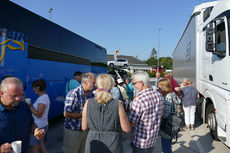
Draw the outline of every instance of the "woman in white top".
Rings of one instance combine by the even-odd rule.
[[[46,82],[44,80],[40,79],[33,81],[32,85],[34,92],[39,96],[33,104],[31,102],[30,105],[30,109],[32,113],[34,120],[34,121],[38,127],[38,128],[43,129],[47,131],[48,129],[48,113],[50,105],[50,101],[48,96],[45,91],[46,86]],[[44,144],[44,140],[38,140],[33,136],[35,135],[30,135],[30,144],[31,148],[30,152],[33,153],[47,153],[47,151]]]

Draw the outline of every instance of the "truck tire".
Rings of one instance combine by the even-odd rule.
[[[112,63],[110,63],[109,66],[109,68],[114,68],[114,64]]]
[[[207,120],[208,126],[210,130],[210,133],[213,139],[215,140],[219,140],[217,130],[217,123],[215,114],[214,110],[214,106],[212,104],[208,105],[208,107],[206,113],[207,111]]]

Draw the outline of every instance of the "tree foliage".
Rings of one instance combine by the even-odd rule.
[[[172,71],[172,58],[170,57],[161,57],[159,62],[161,66],[163,66],[167,69],[171,69]]]
[[[150,58],[154,58],[157,59],[157,52],[155,48],[153,48],[151,53]]]
[[[149,66],[152,66],[157,65],[157,59],[153,58],[149,58],[146,62]]]
[[[151,53],[150,58],[145,62],[150,66],[158,65],[157,64],[157,50],[156,52],[155,48],[153,48]]]
[[[149,59],[146,60],[146,63],[150,66],[157,66],[157,52],[155,48],[153,48]],[[172,69],[172,58],[170,57],[161,57],[159,63],[159,65],[166,68],[167,69]]]

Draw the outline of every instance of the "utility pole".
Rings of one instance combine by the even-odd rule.
[[[160,30],[163,28],[159,28],[158,31],[158,53],[157,51],[158,55],[158,61],[157,68],[157,72],[159,72],[159,62],[160,58],[159,55],[160,57],[159,51],[160,53]]]

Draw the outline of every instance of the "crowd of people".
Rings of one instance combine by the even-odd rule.
[[[78,71],[74,73],[74,77],[66,83],[66,95],[64,105],[64,114],[63,149],[63,153],[123,153],[121,137],[121,131],[127,132],[131,132],[131,144],[133,149],[133,153],[152,153],[157,140],[158,135],[161,137],[162,151],[166,153],[172,153],[171,141],[172,137],[160,129],[161,117],[167,117],[173,111],[181,116],[184,115],[185,125],[182,130],[194,130],[195,121],[196,101],[199,97],[199,93],[193,86],[192,81],[185,78],[180,86],[167,72],[164,77],[160,77],[160,73],[156,73],[156,90],[150,86],[149,75],[145,72],[139,71],[134,73],[129,77],[114,79],[110,74],[101,74],[97,76],[90,72],[82,74]],[[18,78],[10,76],[3,79],[0,88],[0,153],[10,153],[12,149],[11,142],[18,140],[22,140],[22,153],[47,153],[44,143],[44,138],[48,129],[48,114],[50,103],[49,97],[46,92],[46,82],[41,79],[36,80],[32,83],[33,91],[39,96],[34,103],[28,103],[24,101],[22,83]],[[178,106],[182,106],[184,113],[178,111]]]

